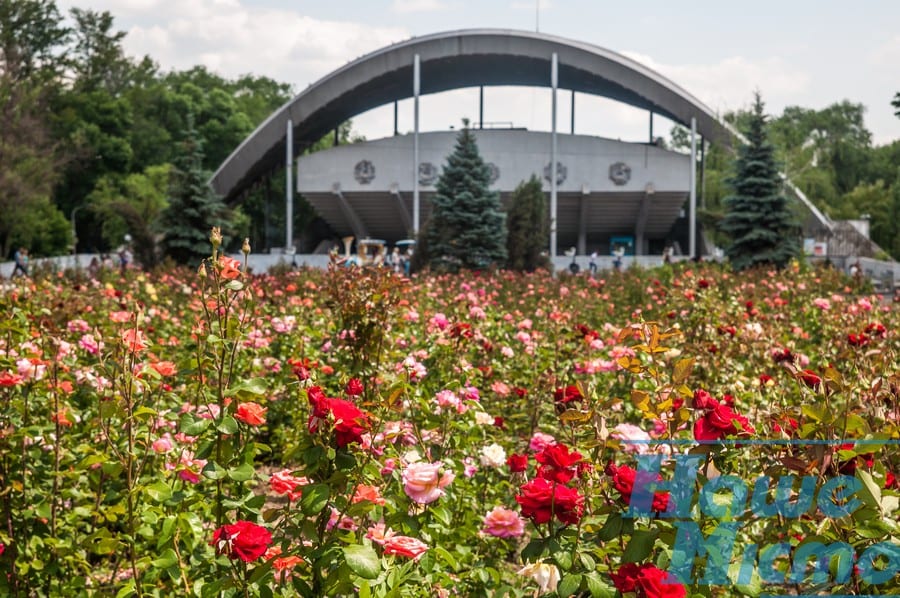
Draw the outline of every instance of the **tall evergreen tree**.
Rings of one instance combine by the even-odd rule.
[[[226,237],[231,233],[233,214],[207,184],[210,174],[202,168],[203,156],[202,145],[190,119],[185,137],[182,156],[177,157],[171,180],[169,205],[162,217],[164,252],[178,263],[196,265],[209,254],[209,230],[216,225]]]
[[[481,157],[475,139],[468,126],[468,121],[464,120],[464,127],[458,136],[454,150],[448,158],[436,187],[437,192],[432,201],[432,210],[426,234],[430,267],[437,269],[483,268],[493,264],[502,265],[506,259],[506,215],[502,212],[498,194],[489,190],[489,169]]]
[[[799,230],[782,189],[781,179],[774,156],[774,149],[768,138],[762,100],[757,92],[746,131],[747,143],[739,148],[736,163],[736,171],[729,181],[733,194],[724,199],[726,213],[720,228],[730,236],[732,242],[725,252],[735,269],[740,270],[756,265],[767,264],[782,267],[800,253]]]
[[[546,201],[541,182],[536,175],[532,175],[531,180],[521,182],[513,193],[507,219],[508,235],[507,239],[508,269],[531,272],[539,268],[549,267],[549,260],[546,254],[549,225]]]

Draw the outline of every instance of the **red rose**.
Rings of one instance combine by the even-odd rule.
[[[876,322],[873,322],[866,326],[865,333],[875,336],[884,337],[886,334],[886,329],[884,325]]]
[[[583,514],[584,504],[584,497],[575,489],[540,478],[537,478],[521,487],[520,494],[515,497],[522,509],[522,514],[530,518],[537,524],[548,523],[554,514],[560,522],[574,524],[578,522]]]
[[[362,382],[357,378],[352,378],[347,382],[345,391],[347,395],[352,397],[359,396],[363,394],[364,388]]]
[[[822,382],[822,378],[811,369],[804,369],[799,375],[802,382],[807,386],[812,389],[816,389],[820,386]]]
[[[634,563],[626,563],[620,567],[618,571],[610,574],[616,589],[623,594],[636,591],[637,577],[641,567]]]
[[[249,521],[240,520],[232,524],[223,525],[214,532],[213,539],[209,544],[215,547],[217,554],[226,554],[232,559],[240,559],[246,562],[251,562],[263,556],[272,541],[271,533],[265,528]]]
[[[640,567],[636,580],[636,590],[639,598],[684,598],[686,595],[686,588],[667,573],[650,564],[645,564]]]
[[[620,494],[624,503],[630,505],[637,474],[636,470],[626,465],[618,467],[611,462],[605,469],[605,473],[612,478],[613,486]],[[655,492],[654,495],[651,508],[655,511],[665,511],[668,506],[669,494],[666,492]],[[661,481],[661,475],[656,478]]]
[[[564,484],[569,482],[574,476],[576,472],[572,467],[582,460],[582,455],[575,451],[570,452],[568,448],[562,444],[556,444],[547,447],[542,451],[535,455],[535,459],[543,465],[538,470],[538,475],[542,478]]]
[[[570,385],[565,387],[555,389],[554,398],[557,403],[566,404],[575,401],[579,401],[584,398],[584,397],[578,387],[574,385]]]
[[[794,361],[794,357],[789,349],[785,348],[783,349],[776,349],[772,351],[772,356],[775,363],[779,363],[786,362],[791,363]]]
[[[864,333],[857,334],[849,333],[847,338],[848,342],[851,346],[858,347],[862,347],[868,344],[870,338]]]
[[[326,398],[320,387],[312,387],[307,390],[307,394],[312,410],[308,423],[309,433],[315,433],[318,429],[320,421],[327,420],[330,416],[333,421],[333,427],[336,442],[339,447],[344,447],[352,443],[360,442],[368,424],[368,416],[351,402],[345,400],[333,398]]]
[[[718,405],[718,401],[712,397],[708,391],[701,389],[694,391],[692,405],[694,409],[710,409],[714,408]]]
[[[511,472],[515,473],[523,472],[527,469],[528,459],[527,455],[511,454],[507,459],[507,464]]]

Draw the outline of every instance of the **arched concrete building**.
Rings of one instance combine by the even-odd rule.
[[[551,197],[552,232],[549,246],[554,248],[606,246],[614,235],[634,237],[636,254],[648,251],[650,240],[662,241],[669,233],[695,185],[689,157],[648,144],[628,143],[581,135],[564,135],[556,132],[556,89],[608,97],[694,128],[702,139],[728,143],[733,133],[707,107],[675,83],[627,57],[594,45],[535,32],[480,29],[439,33],[412,39],[380,49],[352,62],[314,83],[273,114],[227,158],[211,179],[212,188],[234,202],[258,180],[287,164],[292,176],[295,156],[346,120],[371,109],[414,96],[416,108],[415,133],[338,147],[301,158],[297,164],[297,188],[339,235],[376,236],[392,241],[411,236],[426,219],[434,180],[453,143],[452,133],[418,133],[418,95],[468,87],[524,85],[553,88],[553,133],[518,130],[475,131],[483,157],[496,167],[495,187],[505,199],[518,183],[534,174],[542,175]],[[293,244],[290,226],[286,234],[288,247]]]

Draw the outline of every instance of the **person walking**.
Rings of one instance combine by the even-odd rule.
[[[14,253],[14,260],[15,264],[14,269],[10,277],[14,279],[17,275],[21,275],[27,277],[29,276],[28,269],[28,263],[29,259],[28,254],[28,249],[21,247]]]
[[[595,249],[590,256],[589,266],[590,272],[592,276],[597,272],[598,267],[597,263],[598,253]]]

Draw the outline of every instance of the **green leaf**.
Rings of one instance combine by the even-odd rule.
[[[218,480],[224,478],[227,474],[226,470],[213,461],[211,461],[205,465],[202,471],[202,475],[207,478],[213,480]]]
[[[152,566],[159,569],[165,569],[175,565],[178,561],[177,556],[173,549],[167,547],[159,557],[151,562]]]
[[[592,598],[614,598],[617,591],[614,587],[608,585],[598,573],[592,572],[583,576],[586,581],[587,589],[590,593]]]
[[[577,592],[581,584],[582,576],[581,574],[567,574],[562,579],[557,588],[557,593],[560,598],[564,598],[571,596]]]
[[[253,468],[250,464],[245,463],[228,471],[228,477],[235,481],[242,482],[253,478],[255,472]]]
[[[225,415],[219,423],[216,428],[220,432],[224,434],[236,434],[239,430],[238,423],[233,417],[229,415]]]
[[[323,510],[327,504],[330,494],[330,490],[328,486],[323,484],[306,485],[302,488],[301,509],[305,515],[313,515],[317,514]]]
[[[226,391],[226,395],[233,396],[242,399],[254,398],[265,394],[268,392],[266,380],[258,377],[245,380],[233,386]]]
[[[180,420],[180,431],[186,435],[191,436],[198,436],[208,428],[211,424],[211,420],[192,416],[186,413]]]
[[[620,536],[622,528],[623,522],[621,513],[614,513],[609,515],[600,531],[596,534],[598,539],[605,542],[612,540]]]
[[[856,477],[863,483],[863,487],[859,491],[858,495],[865,504],[880,511],[882,507],[881,504],[881,488],[874,480],[870,473],[858,468],[856,471]]]
[[[523,550],[521,554],[522,560],[526,562],[531,562],[535,561],[542,556],[546,546],[545,541],[539,538],[535,538],[530,541]]]
[[[656,530],[639,530],[634,532],[631,539],[622,555],[622,562],[627,563],[636,563],[644,561],[650,555],[656,538],[658,533]]]
[[[170,498],[172,494],[172,489],[165,483],[161,481],[152,484],[146,487],[145,491],[150,498],[156,502],[164,502]]]
[[[354,573],[366,579],[373,579],[377,578],[381,571],[381,562],[377,554],[371,546],[363,545],[350,545],[343,548],[344,556],[347,564]],[[305,494],[306,488],[303,489]]]

